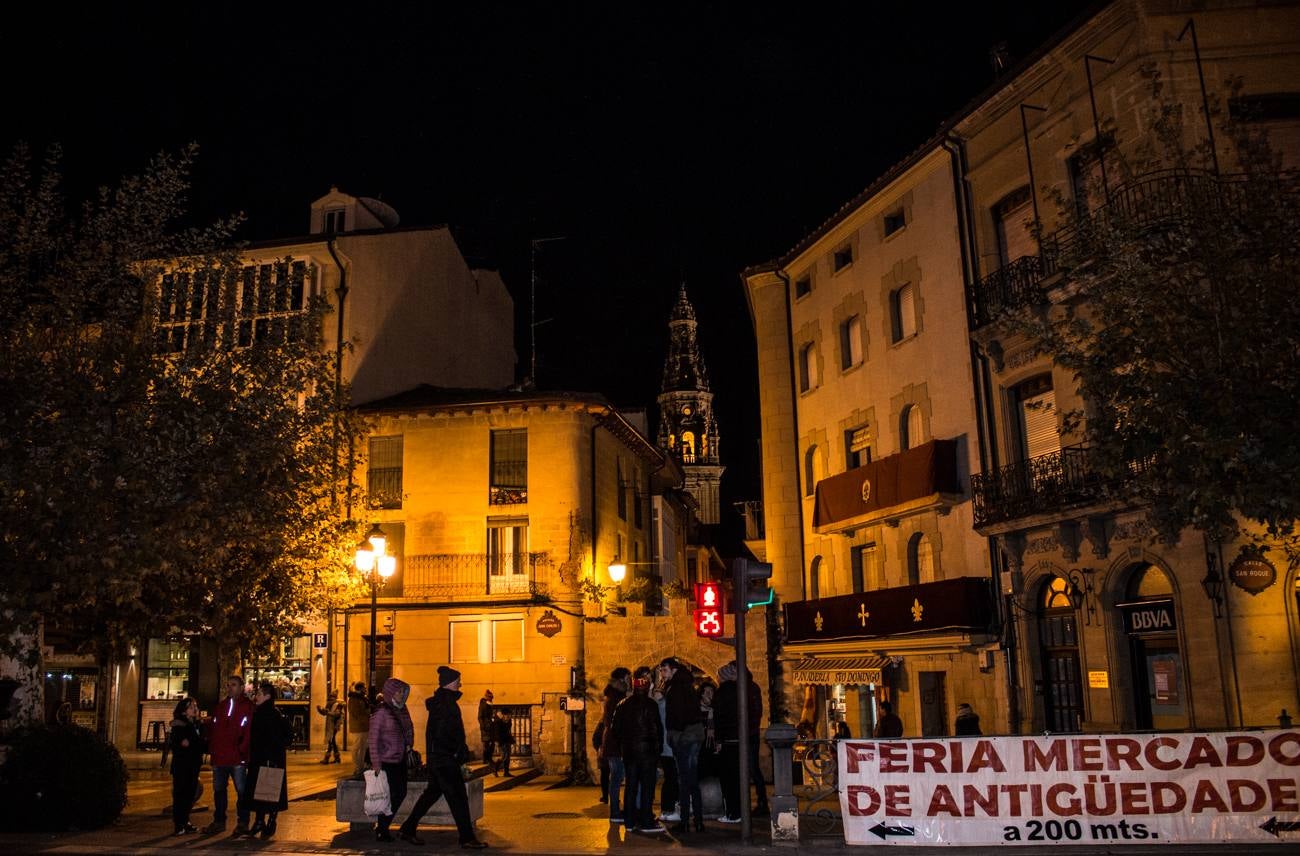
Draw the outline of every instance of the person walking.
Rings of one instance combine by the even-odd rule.
[[[610,729],[614,712],[617,706],[627,695],[631,673],[628,668],[620,666],[611,671],[609,680],[603,692],[604,700],[601,719],[597,730],[602,736],[598,757],[601,773],[602,802],[608,800],[610,807],[609,818],[611,825],[624,823],[619,791],[624,781],[624,769],[621,747],[611,738]]]
[[[703,811],[698,780],[698,755],[704,736],[704,724],[690,671],[674,658],[666,658],[659,666],[667,681],[665,696],[665,711],[669,742],[677,768],[679,782],[680,820],[672,831],[680,835],[688,832],[693,820],[695,831],[703,831]]]
[[[631,832],[662,833],[666,829],[655,819],[653,810],[657,765],[663,741],[663,727],[657,704],[649,696],[652,671],[643,665],[632,676],[632,693],[616,704],[609,730],[611,739],[620,746],[626,779],[623,801],[624,825]]]
[[[493,725],[494,744],[500,755],[499,769],[504,777],[512,777],[513,775],[510,771],[510,764],[514,740],[511,727],[511,722],[505,711],[497,709],[495,713]]]
[[[477,712],[477,718],[483,752],[482,757],[483,762],[494,775],[498,771],[494,761],[495,742],[494,735],[494,695],[491,689],[485,689],[483,697],[479,701]]]
[[[325,764],[331,763],[331,753],[333,758],[333,763],[340,763],[340,752],[337,740],[337,736],[341,721],[344,715],[344,705],[338,698],[337,690],[332,689],[327,692],[326,705],[317,707],[318,712],[325,717],[325,731],[327,742],[324,757],[320,763]]]
[[[232,781],[236,795],[237,822],[234,834],[241,835],[248,831],[249,812],[240,807],[240,800],[245,790],[249,755],[250,731],[254,705],[245,695],[245,685],[242,676],[232,675],[226,681],[227,696],[218,705],[208,725],[208,741],[213,779],[213,820],[201,830],[208,835],[218,834],[225,829],[228,803],[227,783]]]
[[[252,718],[250,733],[249,772],[245,789],[240,801],[246,814],[256,812],[255,821],[247,833],[250,837],[259,834],[264,839],[271,839],[276,831],[278,813],[288,809],[287,788],[286,750],[290,742],[290,726],[275,704],[277,694],[275,685],[265,680],[259,684],[254,700],[257,705]],[[255,800],[258,778],[272,768],[283,770],[278,798],[271,800]]]
[[[193,698],[184,698],[176,704],[173,720],[170,725],[169,744],[171,751],[172,801],[172,812],[175,836],[190,834],[198,831],[189,821],[190,814],[199,786],[199,776],[206,745],[201,735],[198,704]]]
[[[394,840],[389,831],[390,825],[406,796],[408,788],[407,752],[413,747],[414,728],[406,703],[410,690],[408,683],[396,678],[389,678],[383,683],[382,702],[370,715],[368,740],[371,769],[385,772],[390,794],[390,814],[382,814],[377,817],[375,832],[377,841],[390,842]]]
[[[347,710],[348,732],[353,742],[352,753],[354,768],[354,776],[360,776],[368,766],[367,755],[371,708],[365,683],[356,682],[347,696]]]
[[[876,727],[874,736],[878,738],[901,738],[903,734],[903,724],[901,718],[894,714],[892,704],[887,701],[881,701],[880,706],[882,713]]]
[[[403,841],[417,845],[425,843],[417,835],[419,822],[440,797],[445,797],[458,831],[460,847],[464,849],[481,849],[488,846],[477,838],[470,813],[462,766],[470,757],[461,713],[458,702],[461,697],[461,673],[447,666],[438,666],[439,689],[425,702],[428,715],[426,730],[426,756],[428,760],[429,778],[426,788],[399,829],[399,836]]]
[[[980,719],[969,704],[963,703],[958,706],[954,727],[954,736],[978,736],[983,734],[980,728]]]

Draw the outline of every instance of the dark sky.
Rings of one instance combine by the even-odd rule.
[[[451,223],[466,253],[501,269],[516,300],[520,371],[527,371],[528,239],[566,235],[538,253],[539,382],[542,387],[600,391],[624,407],[653,407],[667,336],[667,317],[682,279],[694,299],[721,420],[725,501],[759,496],[754,346],[738,271],[781,254],[842,204],[932,134],[941,122],[992,81],[987,49],[1005,40],[1014,58],[1026,55],[1088,4],[1081,1],[1022,3],[852,3],[751,8],[751,4],[379,3],[345,7],[299,4],[40,5],[0,33],[0,69],[8,86],[0,142],[63,145],[65,171],[74,192],[138,170],[152,154],[196,140],[202,149],[191,202],[199,218],[246,212],[245,238],[260,239],[305,233],[309,203],[334,184],[347,193],[382,198],[409,224]]]

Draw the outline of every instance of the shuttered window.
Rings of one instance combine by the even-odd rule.
[[[481,662],[480,651],[480,634],[481,620],[458,621],[454,620],[450,622],[450,649],[449,658],[452,663],[476,663]]]
[[[862,349],[861,318],[855,314],[840,325],[841,349],[841,369],[847,369],[859,365],[863,359]]]
[[[1000,263],[1004,266],[1022,257],[1036,255],[1037,251],[1033,236],[1028,225],[1032,218],[1032,201],[1027,188],[1022,188],[1004,199],[993,208],[996,222]]]
[[[1019,387],[1019,406],[1025,458],[1029,459],[1059,451],[1060,443],[1054,397],[1054,391],[1049,378],[1045,376],[1026,382]]]
[[[523,629],[523,622],[520,618],[491,621],[493,649],[492,662],[517,662],[524,660]]]
[[[916,328],[913,285],[909,283],[901,287],[891,295],[891,307],[893,340],[897,342],[916,334]]]

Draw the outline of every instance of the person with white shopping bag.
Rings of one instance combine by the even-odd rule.
[[[264,840],[273,837],[276,831],[278,813],[288,809],[286,774],[287,748],[291,738],[289,723],[275,706],[276,688],[268,681],[261,681],[254,697],[256,705],[250,728],[249,773],[241,807],[256,814],[255,822],[247,833],[250,837],[259,833]]]
[[[377,813],[375,832],[377,841],[394,841],[389,828],[395,814],[406,797],[408,773],[406,759],[408,750],[413,747],[414,733],[413,723],[405,704],[411,689],[407,683],[395,678],[388,678],[382,688],[382,704],[371,714],[368,740],[372,772],[385,775],[390,800],[387,812]],[[369,790],[372,777],[367,774],[367,814],[370,810]]]

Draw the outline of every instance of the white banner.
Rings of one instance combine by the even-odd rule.
[[[1087,735],[886,740],[844,740],[839,743],[840,800],[847,844],[988,846],[1002,844],[1152,844],[1239,841],[1300,844],[1300,731]]]

